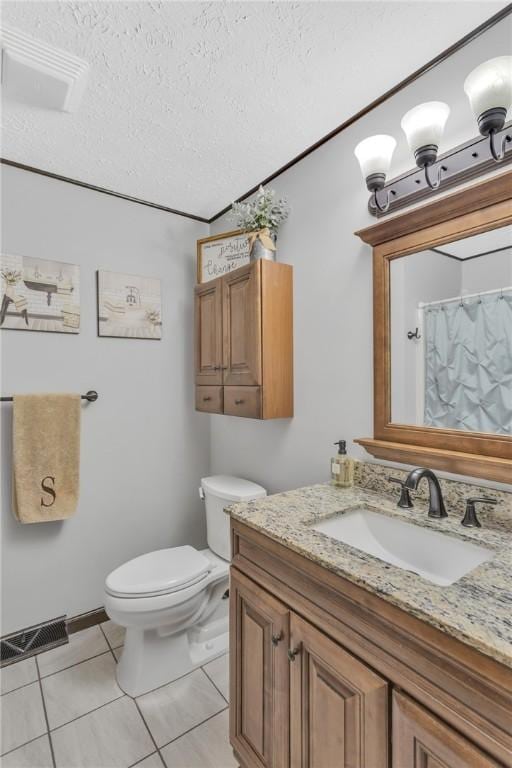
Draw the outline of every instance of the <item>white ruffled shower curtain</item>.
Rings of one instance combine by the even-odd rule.
[[[478,297],[452,300],[424,308],[425,362],[425,425],[434,427],[512,435],[512,289]]]

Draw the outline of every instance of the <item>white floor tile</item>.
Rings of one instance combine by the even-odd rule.
[[[113,621],[109,620],[109,621],[102,623],[101,626],[105,634],[110,645],[113,649],[121,646],[124,644],[125,628],[115,624]]]
[[[14,749],[39,736],[43,735],[46,731],[46,723],[44,715],[43,704],[39,684],[36,682],[6,694],[0,698],[0,710],[2,737],[2,752],[7,752]]]
[[[124,697],[68,724],[52,733],[52,738],[57,768],[127,768],[154,751],[155,747],[132,699]]]
[[[94,626],[72,634],[69,637],[69,643],[45,652],[38,656],[38,663],[41,676],[43,677],[64,669],[80,662],[108,651],[109,647],[102,632],[98,626]]]
[[[55,728],[76,718],[123,695],[115,680],[115,661],[110,651],[105,654],[81,663],[75,666],[43,679],[42,684],[50,729]]]
[[[53,764],[52,759],[48,736],[45,735],[11,752],[7,755],[3,756],[0,762],[2,768],[52,768]]]
[[[158,746],[162,746],[226,707],[226,703],[202,670],[198,669],[186,676],[161,688],[140,697],[138,703],[154,738]]]
[[[224,711],[199,726],[162,749],[162,755],[166,764],[167,768],[237,768],[237,763],[234,757],[229,741],[229,719],[228,712]]]
[[[225,654],[225,655],[215,659],[203,668],[226,699],[229,702],[229,654]]]
[[[1,688],[1,693],[3,694],[13,690],[29,683],[36,681],[38,676],[35,659],[31,658],[16,662],[0,670]]]
[[[157,752],[156,752],[151,755],[135,765],[133,768],[165,768],[163,763],[160,757]]]

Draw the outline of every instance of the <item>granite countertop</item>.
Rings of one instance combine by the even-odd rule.
[[[447,507],[449,517],[441,520],[429,519],[424,502],[416,502],[412,510],[397,509],[396,500],[360,487],[341,489],[325,483],[273,495],[253,502],[232,504],[227,510],[233,518],[246,524],[309,559],[386,600],[396,606],[512,668],[512,524],[484,522],[481,529],[461,528],[460,517]],[[360,506],[366,506],[391,516],[451,535],[494,550],[495,556],[449,586],[438,586],[418,575],[387,563],[312,529],[312,525],[319,521]]]

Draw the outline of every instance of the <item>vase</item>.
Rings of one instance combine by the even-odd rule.
[[[276,261],[276,255],[277,251],[265,247],[257,236],[252,243],[250,254],[250,261],[252,262],[261,259],[272,261]],[[269,233],[275,247],[277,239],[277,235],[274,231]]]

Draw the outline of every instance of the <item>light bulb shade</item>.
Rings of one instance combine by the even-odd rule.
[[[497,110],[502,114],[501,128],[505,121],[506,113],[512,104],[512,56],[502,56],[487,61],[475,68],[467,77],[464,84],[464,88],[474,114],[479,123],[481,132],[488,133],[488,131],[482,131],[481,116],[492,110]],[[489,126],[496,129],[495,125]]]
[[[391,135],[377,135],[366,138],[355,147],[354,153],[359,162],[362,174],[365,180],[370,176],[377,174],[385,177],[389,171],[390,166],[393,153],[396,146],[396,141]]]
[[[449,106],[443,102],[433,101],[421,104],[408,111],[403,117],[401,121],[401,126],[406,136],[410,149],[416,156],[419,150],[428,147],[435,147],[437,151],[450,111]]]

